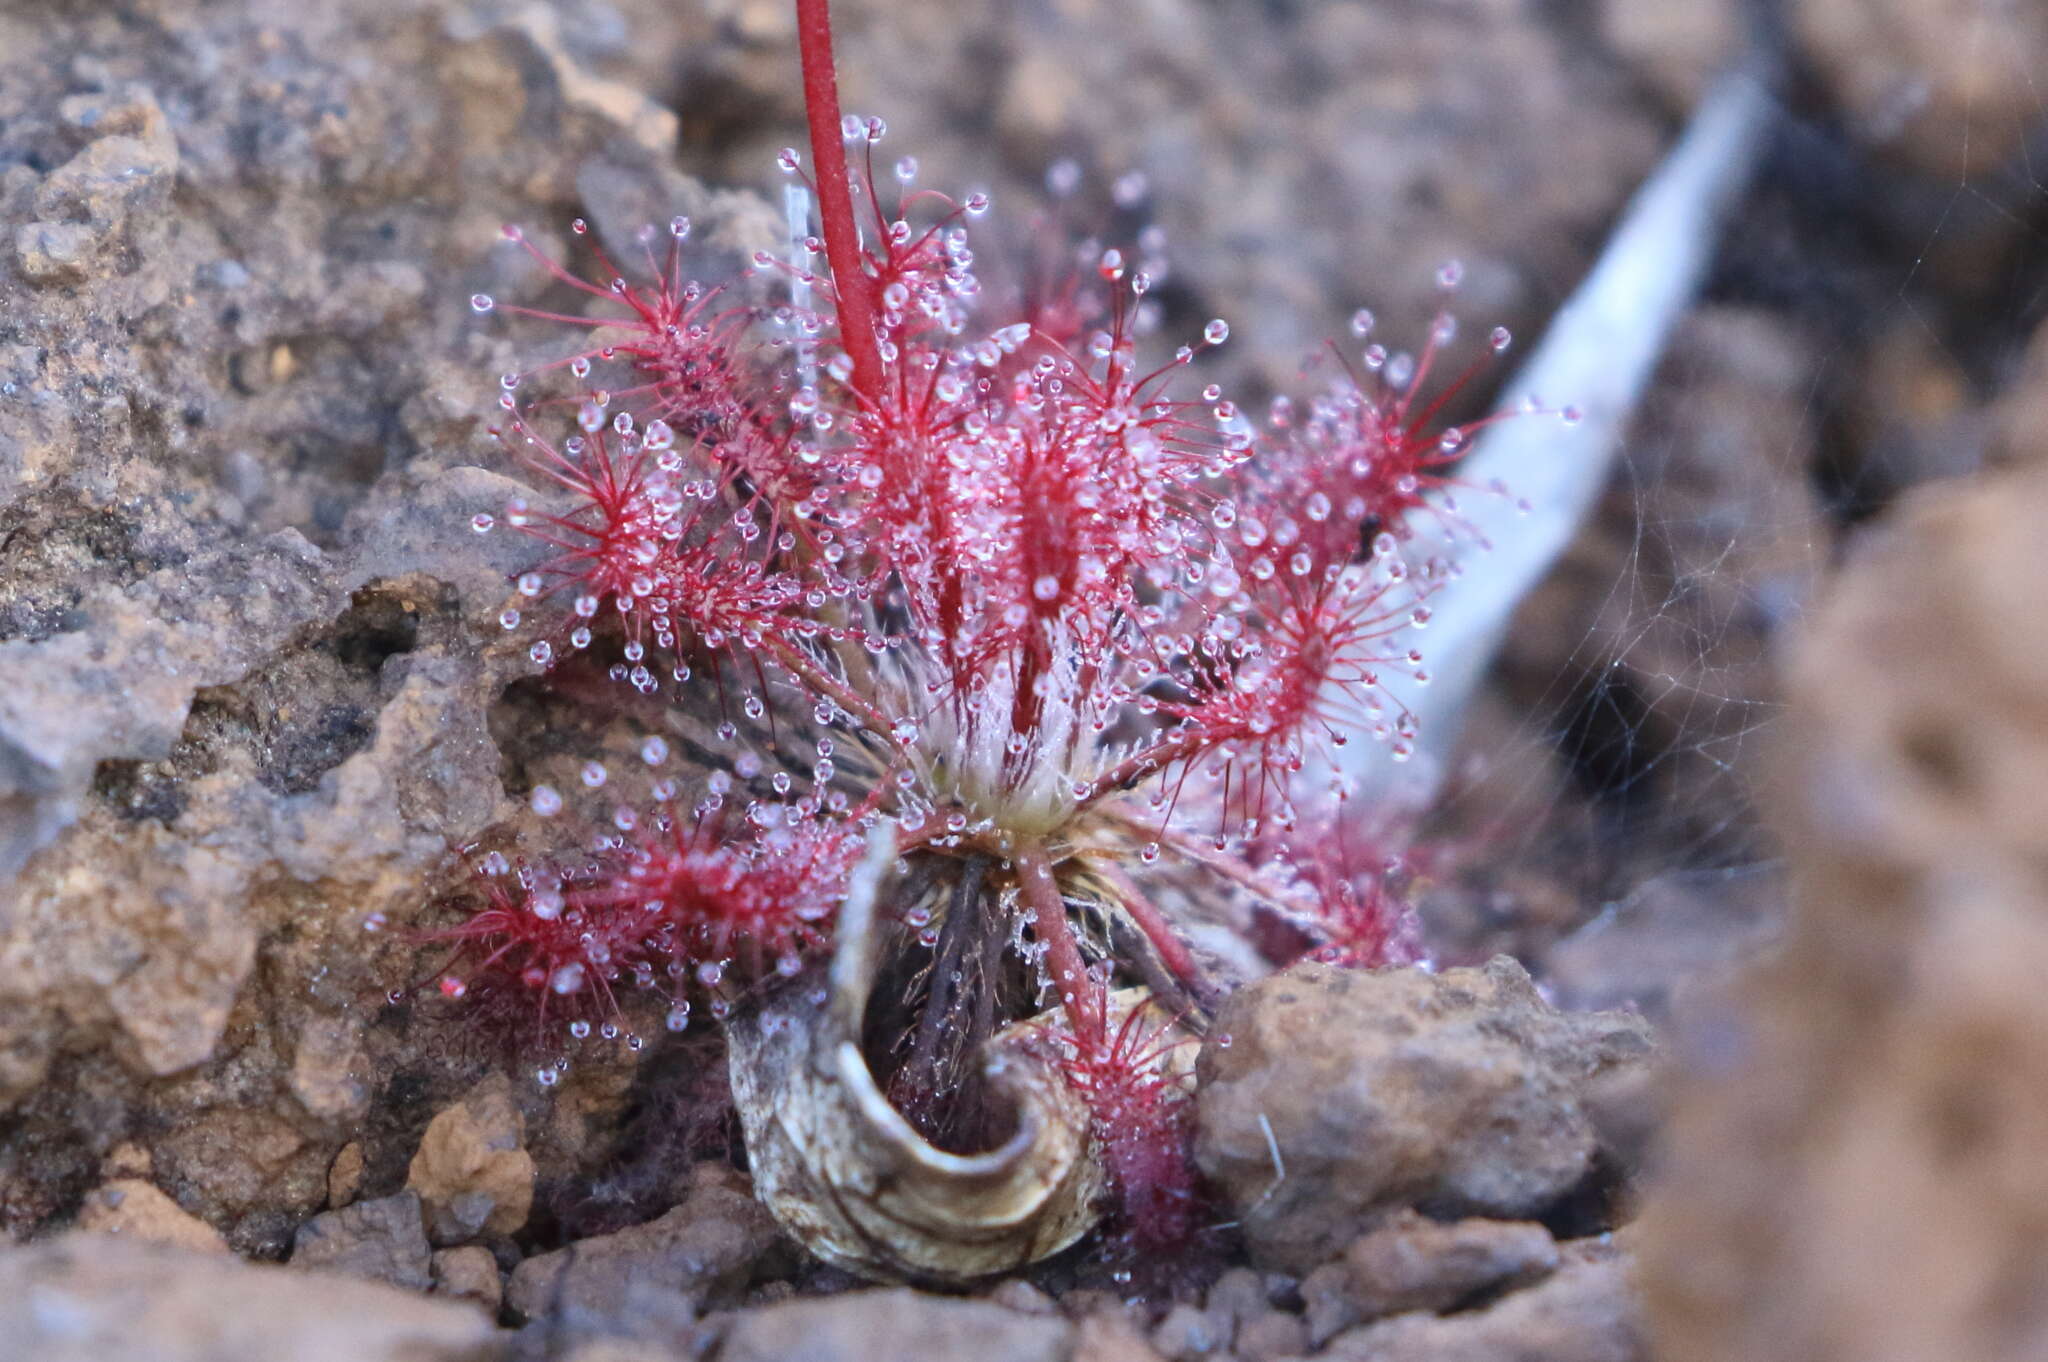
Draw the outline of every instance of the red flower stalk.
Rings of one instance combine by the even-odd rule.
[[[809,137],[820,176],[816,182],[840,324],[840,341],[851,360],[853,389],[872,403],[877,401],[884,372],[873,324],[878,289],[862,272],[863,259],[848,179],[832,40],[829,0],[796,0],[798,35]]]

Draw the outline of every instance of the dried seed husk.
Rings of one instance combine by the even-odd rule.
[[[825,1004],[817,1006],[814,984],[788,987],[728,1022],[732,1085],[758,1194],[787,1232],[818,1258],[859,1275],[882,1280],[960,1284],[1036,1262],[1072,1244],[1095,1224],[1106,1177],[1092,1144],[1087,1106],[1030,1041],[1030,1023],[1002,1033],[985,1048],[984,1071],[994,1092],[1014,1106],[1014,1126],[998,1147],[969,1155],[949,1152],[931,1145],[888,1102],[861,1053],[861,1028],[878,963],[876,899],[895,854],[886,826],[875,834],[842,908]]]

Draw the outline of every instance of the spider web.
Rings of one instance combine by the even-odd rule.
[[[1993,141],[1974,86],[1949,105],[1937,74],[1902,59],[1892,91],[1861,112],[1828,101],[1825,72],[1801,73],[1755,187],[1724,233],[1713,274],[1631,425],[1612,485],[1564,560],[1524,606],[1473,716],[1454,780],[1430,822],[1445,868],[1424,902],[1440,957],[1455,961],[1512,949],[1573,1004],[1665,1006],[1675,986],[1766,946],[1787,892],[1767,813],[1774,752],[1788,736],[1775,670],[1836,564],[1866,523],[1924,482],[1970,472],[2027,439],[2000,411],[2048,305],[2048,104],[2007,5],[1975,4],[1957,33],[1960,66],[2022,99],[2027,115],[2002,114]]]

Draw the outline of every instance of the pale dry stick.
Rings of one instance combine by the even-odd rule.
[[[1376,743],[1353,743],[1335,752],[1337,771],[1359,795],[1416,809],[1427,804],[1445,779],[1467,705],[1503,639],[1514,611],[1569,543],[1608,480],[1624,431],[1675,328],[1689,308],[1714,254],[1723,222],[1753,179],[1777,108],[1766,61],[1759,59],[1724,76],[1700,105],[1681,140],[1635,195],[1598,260],[1502,395],[1503,410],[1534,400],[1569,404],[1581,413],[1574,426],[1538,414],[1494,423],[1481,434],[1456,474],[1467,489],[1504,485],[1507,497],[1471,490],[1458,497],[1456,516],[1442,514],[1440,492],[1429,515],[1416,516],[1408,553],[1417,564],[1439,555],[1460,561],[1464,571],[1433,594],[1430,629],[1420,639],[1432,681],[1402,696],[1419,724],[1416,752],[1407,764],[1389,763]]]
[[[785,221],[792,269],[790,287],[791,305],[797,319],[793,324],[800,328],[802,318],[813,309],[813,293],[808,253],[804,244],[810,234],[811,198],[809,191],[802,184],[791,183],[784,186]],[[797,369],[796,382],[799,389],[814,389],[817,381],[817,347],[815,341],[804,339],[799,332],[794,347]]]

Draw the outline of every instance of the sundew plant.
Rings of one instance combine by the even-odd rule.
[[[1445,567],[1405,548],[1473,428],[1437,421],[1464,381],[1431,384],[1432,362],[1457,339],[1447,313],[1413,356],[1384,350],[1361,312],[1323,390],[1253,420],[1189,368],[1230,334],[1223,319],[1152,354],[1144,253],[1101,249],[1051,307],[1002,301],[978,284],[971,230],[991,204],[919,187],[913,161],[880,159],[883,122],[839,113],[825,0],[797,0],[811,155],[783,151],[779,166],[816,199],[816,234],[754,259],[749,294],[689,277],[688,221],[647,229],[640,259],[616,265],[592,244],[593,279],[526,247],[587,308],[548,314],[474,297],[477,312],[538,317],[583,337],[504,383],[500,440],[558,512],[514,502],[503,519],[542,547],[517,585],[535,662],[553,670],[587,658],[642,696],[720,716],[719,768],[681,776],[666,738],[646,739],[652,796],[606,810],[601,835],[485,856],[442,993],[525,1008],[557,1051],[592,1029],[630,1036],[637,1016],[685,1029],[695,1007],[721,1017],[828,954],[849,875],[873,827],[891,823],[899,860],[886,912],[899,936],[904,997],[876,1045],[891,1097],[934,1141],[973,1144],[976,1048],[996,1031],[1033,1015],[1091,1111],[1110,1180],[1138,1234],[1170,1241],[1195,1223],[1180,1088],[1161,1077],[1159,1029],[1111,1005],[1113,991],[1137,985],[1191,1030],[1250,958],[1272,965],[1299,953],[1366,968],[1414,959],[1411,923],[1330,749],[1375,741],[1399,761],[1415,736],[1402,695],[1428,678],[1416,640]],[[572,377],[575,393],[524,400],[544,369]],[[541,785],[532,808],[554,815],[567,796]],[[1493,332],[1465,375],[1509,342]],[[596,761],[582,777],[592,792],[609,780]]]

